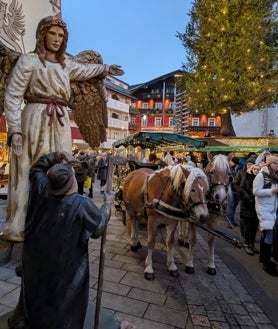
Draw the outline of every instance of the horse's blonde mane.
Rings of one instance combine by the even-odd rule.
[[[227,169],[229,172],[229,164],[227,156],[226,156],[222,154],[218,154],[213,157],[213,161],[211,162],[212,166],[211,169],[213,170],[218,169],[223,172],[225,172]]]
[[[206,185],[207,189],[209,189],[209,183],[206,175],[202,169],[193,167],[186,181],[184,190],[186,199],[188,200],[192,185],[196,178],[201,178],[204,182]]]

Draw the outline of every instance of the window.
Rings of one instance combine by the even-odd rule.
[[[174,126],[174,119],[173,118],[169,118],[169,125],[170,127]]]
[[[208,126],[215,126],[215,118],[208,118]]]
[[[136,119],[133,117],[131,117],[130,122],[132,124],[136,124]]]
[[[199,126],[199,118],[192,118],[192,126]]]
[[[148,103],[143,103],[142,105],[142,109],[148,109]]]
[[[110,97],[115,100],[119,100],[119,97],[115,94],[114,94]]]
[[[174,110],[176,109],[176,103],[174,102],[170,102],[170,108]]]
[[[161,117],[156,117],[155,120],[154,125],[157,126],[162,126],[162,121]]]
[[[119,118],[118,114],[114,113],[112,113],[112,118],[118,119]]]
[[[155,105],[155,109],[162,109],[162,102],[156,102]]]
[[[141,121],[141,125],[143,126],[147,126],[147,116],[145,115],[144,114]]]
[[[119,139],[119,135],[117,131],[114,131],[114,135],[113,133],[114,137],[115,140]]]

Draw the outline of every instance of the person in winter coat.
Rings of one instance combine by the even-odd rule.
[[[240,225],[241,231],[244,241],[247,246],[245,248],[246,253],[250,255],[254,255],[254,253],[259,253],[259,250],[255,246],[255,240],[259,222],[256,211],[255,206],[255,198],[253,194],[253,182],[260,169],[259,165],[252,164],[251,166],[248,166],[249,160],[247,160],[247,165],[246,170],[240,171],[236,176],[233,185],[234,189],[239,193],[241,202],[240,205]]]
[[[83,150],[81,150],[76,157],[79,162],[75,164],[75,168],[74,166],[75,172],[75,176],[77,181],[78,187],[78,193],[81,195],[83,195],[84,191],[84,183],[88,175],[88,169],[89,167],[86,154],[85,153]]]
[[[238,193],[233,187],[233,181],[239,171],[242,170],[242,166],[240,164],[240,159],[236,157],[233,157],[233,158],[229,160],[230,172],[230,176],[229,178],[231,183],[230,183],[228,192],[227,203],[226,215],[228,219],[233,228],[233,226],[237,226],[237,224],[234,219],[235,212],[238,204],[240,200],[240,197]]]
[[[97,168],[98,170],[97,175],[97,179],[101,181],[100,182],[101,193],[104,193],[104,187],[106,183],[107,178],[108,160],[108,155],[107,155],[104,153],[102,153],[102,154],[99,160],[98,159]]]
[[[96,165],[96,152],[93,150],[89,150],[87,154],[88,170],[88,175],[91,179],[91,185],[90,185],[88,197],[91,198],[93,198],[93,184],[95,179]]]
[[[273,276],[278,276],[277,264],[271,260],[273,239],[273,229],[277,215],[278,201],[278,156],[271,155],[266,158],[266,166],[264,166],[254,180],[253,185],[253,193],[255,196],[255,206],[259,221],[260,229],[262,232],[260,243],[260,260],[263,264],[263,270],[267,273]]]
[[[88,302],[89,292],[89,278],[88,245],[89,238],[97,239],[102,235],[110,218],[112,195],[105,193],[103,205],[99,208],[88,198],[77,193],[77,183],[70,163],[75,160],[71,155],[65,152],[56,152],[42,156],[30,169],[30,190],[25,229],[25,238],[22,256],[22,290],[26,328],[33,329],[59,329],[63,328],[72,329],[83,329]]]

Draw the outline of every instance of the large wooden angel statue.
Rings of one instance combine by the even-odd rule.
[[[107,65],[102,63],[102,58],[98,53],[91,51],[85,51],[74,57],[69,56],[65,53],[68,37],[67,25],[60,19],[51,15],[44,18],[39,22],[36,33],[36,46],[34,52],[26,54],[19,54],[9,50],[2,45],[0,49],[0,106],[5,113],[8,127],[8,144],[11,148],[8,199],[7,222],[2,233],[2,238],[14,242],[20,242],[24,240],[24,226],[29,190],[29,170],[31,166],[40,156],[55,151],[61,151],[72,152],[72,145],[70,124],[68,110],[70,106],[73,110],[74,118],[85,140],[93,147],[98,146],[100,142],[104,140],[105,130],[107,123],[106,97],[103,79],[108,75],[121,75],[125,72],[117,65]],[[22,110],[23,100],[25,105]]]

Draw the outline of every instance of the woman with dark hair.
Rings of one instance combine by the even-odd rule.
[[[19,57],[12,72],[5,92],[4,107],[8,128],[8,145],[12,147],[12,151],[10,159],[10,167],[7,222],[2,237],[13,242],[21,242],[25,239],[23,235],[29,186],[28,175],[31,165],[42,155],[55,151],[66,151],[70,153],[72,148],[70,123],[68,111],[68,105],[71,95],[70,81],[83,81],[95,77],[104,77],[108,74],[121,76],[123,72],[118,65],[94,64],[79,63],[65,56],[68,37],[67,25],[59,18],[50,16],[44,18],[39,22],[36,34],[36,47],[33,53],[24,54]],[[24,100],[25,106],[22,112],[22,104]]]

